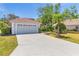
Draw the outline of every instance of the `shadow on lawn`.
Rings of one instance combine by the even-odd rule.
[[[60,37],[56,37],[56,33],[45,33],[46,35],[50,35],[50,34],[55,37],[58,38],[69,39],[71,38],[66,36],[60,35]],[[67,34],[67,33],[66,32],[66,34]]]
[[[0,34],[0,36],[12,36],[21,35],[32,34],[39,34],[37,33],[28,33],[24,34]]]
[[[15,34],[1,34],[0,36],[15,36]]]
[[[68,33],[77,34],[79,34],[79,31],[68,31]]]
[[[69,39],[70,39],[70,37],[62,36],[61,34],[60,38]]]

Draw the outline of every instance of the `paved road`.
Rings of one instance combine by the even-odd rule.
[[[79,55],[79,44],[72,43],[70,42],[55,38],[42,34],[27,34],[25,35],[17,35],[18,45],[18,46],[13,52],[11,55],[12,56],[70,56],[75,55],[73,56],[78,55]]]

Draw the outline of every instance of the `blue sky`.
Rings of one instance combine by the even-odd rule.
[[[40,7],[42,7],[46,5],[45,3],[24,3],[26,4],[22,3],[0,3],[0,17],[4,16],[3,15],[3,14],[7,14],[11,13],[21,17],[24,18],[37,18],[38,17],[38,13],[37,9]],[[71,6],[72,5],[76,5],[76,6],[78,10],[79,13],[79,4],[69,3],[64,3],[62,4],[61,5],[61,11],[63,11],[63,8],[67,8]]]

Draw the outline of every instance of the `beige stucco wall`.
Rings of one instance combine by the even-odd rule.
[[[76,25],[66,25],[66,27],[69,31],[70,30],[76,29]],[[78,29],[77,29],[79,32],[79,25],[77,25]]]

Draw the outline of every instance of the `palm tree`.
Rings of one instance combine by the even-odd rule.
[[[54,29],[56,32],[56,36],[59,37],[60,37],[60,32],[61,34],[60,29],[61,29],[60,24],[62,26],[61,23],[62,25],[63,18],[62,14],[54,14],[53,17],[55,24]],[[63,29],[64,28],[62,28],[62,29]]]
[[[54,21],[53,19],[55,26],[54,28],[56,32],[56,36],[59,37],[60,37],[60,32],[61,34],[60,29],[63,29],[59,26],[61,25],[63,20],[63,16],[61,12],[60,14],[60,4],[58,3],[59,4],[55,4],[55,7],[53,17]],[[64,25],[64,24],[63,23],[63,25]]]
[[[54,5],[56,6],[53,8],[55,8],[54,11],[53,17],[54,21],[57,25],[56,26],[56,30],[55,28],[57,35],[57,37],[60,37],[60,30],[62,25],[60,26],[59,26],[62,22],[64,18],[64,20],[67,19],[71,19],[69,20],[73,19],[77,19],[79,17],[76,6],[75,5],[71,6],[68,10],[68,8],[64,9],[64,12],[60,13],[60,4],[59,3]],[[64,28],[66,29],[65,25]],[[64,24],[63,23],[63,25],[64,25]],[[62,27],[62,29],[63,29],[63,28]]]

